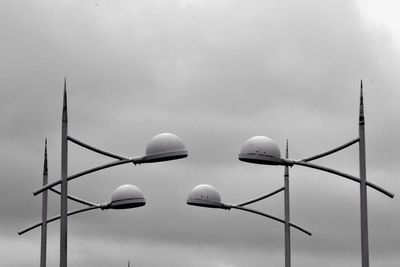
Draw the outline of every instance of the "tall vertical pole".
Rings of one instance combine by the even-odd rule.
[[[360,99],[359,122],[359,139],[360,137],[359,146],[359,157],[360,179],[360,207],[361,229],[361,241],[362,263],[362,267],[369,267],[369,259],[368,236],[368,224],[367,201],[367,196],[366,173],[366,162],[365,139],[365,123],[364,114],[363,93],[362,82],[361,80]]]
[[[40,267],[46,267],[46,262],[47,240],[47,210],[48,196],[48,192],[47,190],[42,193],[42,216],[41,237],[41,246],[40,263]],[[47,158],[47,140],[46,138],[45,143],[44,161],[43,174],[43,186],[47,185],[48,181],[48,177]]]
[[[291,265],[291,250],[290,229],[290,208],[289,187],[289,167],[285,165],[284,178],[284,188],[285,186],[284,195],[284,200],[285,226],[284,225],[285,232],[285,267],[290,267]],[[288,149],[288,142],[287,140],[286,147],[286,158],[287,160],[289,156]]]
[[[61,148],[61,200],[60,213],[61,217],[60,226],[60,267],[67,267],[67,215],[68,209],[67,204],[68,186],[67,188],[68,166],[68,142],[67,138],[68,132],[68,126],[67,103],[66,78],[64,80],[63,110],[62,113],[62,125]]]

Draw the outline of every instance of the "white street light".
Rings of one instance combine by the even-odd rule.
[[[126,184],[119,187],[113,192],[111,198],[111,202],[102,204],[98,204],[92,203],[87,207],[70,211],[66,214],[69,216],[91,210],[98,209],[106,210],[109,209],[128,209],[140,207],[145,205],[145,200],[142,193],[139,188],[133,185]],[[19,231],[18,234],[21,235],[40,226],[43,226],[48,223],[55,221],[61,218],[61,215],[58,215],[51,218],[47,219],[44,225],[43,222],[39,222]]]
[[[232,209],[236,209],[260,215],[276,221],[280,222],[284,224],[285,221],[272,215],[252,209],[245,207],[247,205],[254,203],[271,196],[283,190],[283,188],[279,189],[275,191],[259,197],[237,204],[228,204],[221,201],[220,193],[213,186],[206,184],[201,184],[193,188],[191,192],[188,196],[187,203],[189,205],[201,207],[221,209],[229,210]],[[311,236],[311,232],[293,223],[290,223],[290,226],[295,228]]]
[[[347,147],[355,143],[359,142],[359,138],[353,140],[341,146],[315,156],[300,160],[294,160],[281,158],[279,153],[276,152],[277,145],[271,138],[263,136],[256,136],[247,140],[242,147],[238,157],[239,160],[249,163],[267,165],[278,165],[289,166],[298,165],[312,168],[335,174],[353,181],[360,183],[360,178],[340,171],[323,166],[311,163],[309,161],[324,157]],[[392,198],[394,197],[394,194],[368,181],[365,183],[372,188]],[[272,148],[272,151],[269,151],[268,148]]]
[[[146,152],[145,156],[139,156],[130,158],[118,155],[98,149],[89,145],[70,136],[67,136],[67,140],[100,154],[117,159],[118,160],[112,162],[89,169],[69,176],[67,177],[67,181],[73,180],[84,175],[108,168],[129,163],[137,165],[148,163],[167,161],[184,158],[188,156],[188,153],[183,143],[179,137],[170,133],[162,133],[153,137],[148,144],[146,148]],[[35,196],[61,183],[63,179],[60,179],[38,189],[33,192]]]

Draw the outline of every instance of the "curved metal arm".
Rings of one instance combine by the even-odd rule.
[[[318,159],[329,155],[346,148],[360,141],[360,138],[357,138],[353,140],[338,147],[325,152],[305,159],[300,160],[303,162],[306,162]]]
[[[295,165],[299,165],[316,169],[324,171],[330,173],[338,175],[356,182],[360,183],[360,179],[354,176],[326,167],[319,165],[306,162],[302,161],[290,161],[291,163]],[[386,195],[391,198],[393,198],[394,194],[372,183],[367,181],[366,184],[376,190]]]
[[[67,197],[72,200],[79,203],[89,206],[97,206],[98,204],[88,201],[82,199],[68,194]],[[58,190],[54,188],[49,188],[49,190],[50,190],[57,194],[61,195],[61,192]]]
[[[231,205],[230,208],[235,209],[243,210],[244,211],[257,214],[271,219],[282,223],[285,224],[285,221],[281,219],[271,215],[255,210],[236,205]],[[310,236],[312,235],[312,233],[305,229],[293,223],[290,223],[290,226],[295,228]]]
[[[274,191],[269,193],[253,199],[249,200],[245,202],[243,202],[239,204],[236,205],[238,206],[242,206],[242,207],[259,201],[274,195],[284,190],[285,188],[286,187],[282,187]]]
[[[80,213],[91,210],[96,209],[102,208],[102,205],[98,205],[97,203],[97,206],[92,206],[80,209],[78,209],[68,212],[67,215],[68,216]],[[24,229],[18,232],[19,235],[21,235],[25,233],[42,225],[42,222],[39,222]],[[52,217],[47,220],[46,223],[49,223],[57,220],[61,218],[60,214],[56,216]]]
[[[98,171],[104,169],[128,163],[140,164],[143,160],[143,157],[135,157],[137,158],[125,159],[116,161],[86,170],[68,177],[66,181],[72,180],[81,176]],[[61,183],[61,179],[54,182],[47,184],[47,185],[40,188],[33,192],[33,195],[37,195],[42,192]]]
[[[91,150],[97,153],[113,158],[121,160],[124,159],[128,159],[128,158],[118,155],[105,151],[99,149],[89,145],[70,136],[67,136],[67,139],[72,142],[89,150]]]

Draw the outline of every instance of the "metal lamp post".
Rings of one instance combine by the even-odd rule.
[[[369,267],[368,232],[367,207],[367,195],[366,188],[368,186],[392,198],[394,197],[394,194],[366,180],[365,147],[365,124],[363,98],[362,83],[361,83],[359,121],[359,137],[344,144],[338,147],[317,155],[300,160],[293,160],[281,158],[279,146],[271,139],[264,136],[258,136],[248,139],[243,146],[238,157],[242,161],[256,164],[273,165],[281,165],[285,166],[285,171],[290,166],[298,165],[316,169],[334,174],[359,183],[360,185],[360,203],[361,225],[361,240],[362,262],[362,267]],[[311,163],[310,161],[324,157],[334,153],[355,144],[355,143],[359,143],[360,176],[359,178],[349,174],[323,166]],[[288,202],[285,205],[285,213],[289,214],[289,207]],[[286,251],[286,257],[290,257],[290,249]],[[286,234],[290,232],[285,230]]]
[[[45,223],[47,220],[47,213],[48,197],[48,193],[47,191],[42,194],[42,217],[41,238],[41,242],[40,263],[40,267],[46,267],[47,249],[47,223]],[[43,186],[45,186],[48,182],[47,151],[47,140],[46,138],[45,143],[44,161],[43,174]]]
[[[66,85],[66,79],[64,79],[64,92],[63,97],[62,120],[61,149],[61,179],[48,184],[33,192],[34,196],[52,189],[52,187],[61,184],[60,226],[60,267],[67,267],[67,222],[68,210],[67,206],[68,192],[68,181],[75,179],[84,175],[115,166],[129,163],[138,164],[166,161],[183,158],[188,156],[187,150],[180,138],[175,135],[168,133],[162,133],[152,138],[146,147],[146,152],[144,156],[130,158],[118,155],[93,147],[72,137],[68,136],[67,94]],[[116,161],[89,169],[73,175],[68,176],[68,141],[69,141],[100,154],[116,159]]]

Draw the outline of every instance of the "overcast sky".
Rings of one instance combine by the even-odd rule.
[[[129,259],[131,266],[217,266],[284,266],[284,229],[282,224],[259,216],[235,210],[227,211],[186,206],[186,198],[194,186],[205,183],[218,188],[224,202],[238,203],[280,188],[283,184],[283,167],[255,165],[241,162],[236,158],[243,143],[252,136],[264,135],[274,139],[282,150],[288,138],[291,158],[300,159],[335,147],[358,137],[358,109],[361,78],[364,85],[368,180],[396,193],[393,200],[373,190],[368,190],[370,266],[389,267],[400,266],[400,218],[399,121],[400,25],[395,1],[332,1],[306,0],[254,1],[156,0],[148,1],[6,0],[0,2],[0,250],[1,267],[39,266],[40,244],[40,228],[18,237],[19,230],[41,220],[41,197],[31,195],[42,183],[44,140],[48,137],[49,181],[59,180],[60,171],[60,145],[63,80],[67,78],[70,135],[99,148],[127,156],[143,155],[147,143],[155,134],[173,132],[183,140],[190,155],[186,159],[155,164],[119,166],[69,182],[69,193],[97,203],[108,202],[114,189],[123,184],[134,184],[142,190],[147,202],[146,206],[130,210],[92,211],[70,217],[68,223],[68,266],[80,267],[95,266],[99,267],[126,266]],[[292,229],[292,266],[329,267],[361,265],[359,198],[359,185],[341,177],[295,166],[291,171],[291,220],[314,233],[312,238]],[[358,144],[318,162],[319,163],[358,176]],[[70,144],[69,151],[69,174],[110,161],[104,157]],[[53,222],[48,227],[48,266],[59,266],[59,222]],[[253,205],[258,210],[283,217],[283,195],[279,194]],[[49,216],[59,214],[59,197],[52,194],[49,200]],[[70,202],[69,209],[83,207]]]

